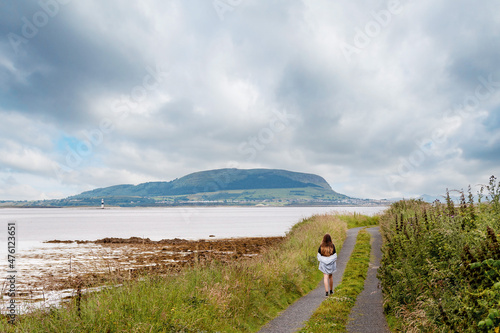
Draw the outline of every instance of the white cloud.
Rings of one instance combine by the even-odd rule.
[[[3,187],[1,197],[30,198],[74,194],[82,190],[115,184],[174,179],[190,172],[227,166],[232,160],[242,167],[279,168],[320,174],[330,182],[335,190],[352,196],[376,198],[441,193],[446,189],[487,181],[484,177],[498,173],[500,89],[494,82],[492,95],[466,117],[458,115],[452,122],[444,115],[476,90],[479,76],[499,82],[497,31],[500,25],[494,0],[471,3],[464,0],[437,3],[429,1],[407,2],[348,62],[339,46],[343,43],[353,44],[358,33],[377,20],[374,15],[388,9],[386,1],[314,1],[244,2],[221,21],[211,2],[194,5],[180,0],[133,3],[88,1],[68,3],[37,35],[21,45],[22,52],[14,53],[8,40],[0,40],[0,117],[0,172],[15,176],[18,184]],[[115,127],[92,144],[92,152],[82,157],[59,179],[53,169],[54,163],[66,165],[71,146],[90,140],[85,133],[99,130],[103,119],[109,119]],[[0,14],[0,30],[5,37],[10,32],[22,33],[22,16],[30,17],[39,8],[34,3],[19,5],[18,11],[8,8]],[[294,117],[283,131],[268,131],[276,110],[289,112]],[[151,68],[155,69],[158,64],[169,69],[155,89],[143,89]],[[112,106],[124,96],[137,105],[124,116]],[[414,162],[403,178],[400,173],[401,163]],[[447,139],[442,142],[433,142],[437,129]],[[242,154],[241,145],[246,144],[255,154]],[[421,143],[428,143],[432,150],[422,152]],[[391,176],[399,177],[397,184],[386,181]],[[145,91],[146,95],[137,103],[137,94]]]

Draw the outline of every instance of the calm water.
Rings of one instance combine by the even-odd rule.
[[[126,238],[134,236],[145,237],[155,240],[177,238],[193,239],[208,238],[211,234],[218,238],[266,236],[283,236],[291,227],[302,219],[318,213],[339,212],[356,212],[369,215],[382,211],[385,207],[209,207],[205,208],[140,208],[80,209],[75,208],[57,209],[0,209],[0,258],[4,258],[0,263],[0,270],[7,272],[7,222],[15,221],[17,225],[16,273],[16,289],[25,293],[17,302],[21,314],[39,307],[57,306],[65,297],[74,295],[74,289],[51,290],[50,284],[45,285],[52,277],[61,278],[70,278],[75,274],[99,271],[97,263],[103,262],[109,265],[108,259],[120,256],[119,249],[112,249],[96,244],[48,244],[43,242],[49,240],[95,240],[106,237],[115,237]],[[5,297],[0,302],[0,312],[5,313],[9,298]],[[5,295],[5,282],[1,291]]]
[[[134,236],[145,237],[155,240],[176,238],[193,239],[202,239],[214,234],[216,238],[267,236],[283,236],[291,227],[302,219],[318,213],[325,213],[335,211],[356,212],[368,215],[372,215],[385,209],[384,207],[206,207],[202,208],[122,208],[96,209],[92,208],[30,209],[0,209],[0,230],[1,244],[6,244],[7,234],[7,222],[16,221],[17,225],[17,239],[18,251],[36,246],[42,246],[42,242],[55,239],[62,240],[95,240],[106,237],[115,237],[126,238]],[[2,246],[0,253],[6,253],[6,246]]]

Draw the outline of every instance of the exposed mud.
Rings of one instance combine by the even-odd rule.
[[[156,241],[135,237],[126,239],[108,238],[95,241],[51,241],[42,248],[20,254],[18,259],[17,296],[19,303],[43,303],[30,307],[34,308],[59,304],[62,299],[73,296],[78,288],[90,291],[104,285],[118,285],[124,281],[148,274],[162,275],[167,274],[176,274],[186,267],[197,265],[206,265],[216,261],[223,263],[239,260],[245,260],[258,255],[265,248],[283,241],[283,237],[269,237],[195,240],[175,239]],[[5,302],[7,290],[4,283],[2,294]]]
[[[133,278],[139,275],[148,274],[175,274],[185,267],[196,265],[204,265],[216,261],[223,263],[238,260],[247,259],[257,255],[265,248],[281,241],[284,237],[269,237],[201,240],[194,241],[182,239],[166,239],[158,241],[152,241],[147,238],[132,237],[127,239],[117,238],[106,238],[92,242],[99,245],[104,253],[101,258],[93,259],[99,261],[92,264],[98,269],[91,271],[77,269],[80,282],[87,286],[94,286],[110,280],[117,282]],[[59,279],[52,279],[55,283],[52,288],[61,289],[73,287],[73,281],[64,276]]]

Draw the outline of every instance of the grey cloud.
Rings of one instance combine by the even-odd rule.
[[[36,1],[19,4],[9,3],[0,14],[0,116],[10,118],[0,128],[0,149],[10,154],[0,171],[14,173],[18,183],[11,193],[17,198],[21,188],[33,198],[43,192],[64,194],[116,182],[131,183],[150,180],[169,180],[193,171],[227,166],[232,160],[242,167],[274,167],[321,174],[339,186],[336,190],[357,197],[418,194],[439,194],[441,187],[462,187],[498,170],[498,92],[482,102],[477,111],[488,111],[488,118],[462,117],[456,128],[444,116],[479,85],[478,77],[491,75],[500,82],[497,4],[492,0],[472,4],[467,1],[411,2],[348,64],[338,45],[343,40],[350,43],[357,30],[373,19],[372,13],[388,6],[384,1],[308,3],[300,0],[256,3],[244,1],[221,19],[211,2],[197,3],[171,0],[140,3],[73,1],[61,7],[59,13],[15,54],[6,35],[11,32],[21,34],[22,16],[29,18],[41,8]],[[47,182],[47,165],[51,162],[65,163],[68,152],[64,142],[88,140],[83,132],[98,129],[102,119],[108,119],[115,125],[61,183],[54,173]],[[123,96],[130,98],[134,88],[142,86],[149,67],[155,68],[158,64],[169,68],[169,72],[128,115],[113,109],[113,103]],[[418,142],[431,141],[437,129],[447,130],[446,140],[438,144],[391,190],[385,176],[398,174],[400,163],[419,151]],[[289,112],[293,117],[283,130],[268,132],[276,110]],[[20,166],[27,157],[22,152],[37,152],[42,171]],[[265,134],[273,136],[255,146],[249,141]],[[26,132],[14,131],[15,126],[26,128]],[[0,197],[8,197],[10,192],[4,191]]]
[[[89,121],[90,110],[89,96],[95,97],[102,93],[125,91],[143,76],[145,66],[138,52],[134,55],[126,45],[120,45],[105,35],[86,34],[84,28],[91,22],[78,20],[72,22],[68,17],[71,13],[73,4],[71,3],[61,8],[58,15],[52,18],[46,26],[40,28],[37,34],[19,47],[21,51],[17,55],[13,50],[7,55],[15,67],[27,72],[26,83],[16,81],[13,72],[8,79],[10,83],[7,89],[2,91],[0,97],[4,106],[26,113],[51,117],[54,121],[81,124]],[[30,14],[42,10],[35,5],[27,8],[21,8],[17,17],[30,18]],[[3,29],[10,29],[22,36],[23,21],[19,20],[11,20],[11,26]]]

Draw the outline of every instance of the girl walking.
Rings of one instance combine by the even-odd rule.
[[[330,234],[325,234],[322,242],[318,250],[317,258],[319,262],[319,269],[324,275],[324,284],[326,293],[325,297],[333,294],[333,278],[332,274],[336,271],[336,266],[337,256],[335,246],[332,241]]]

